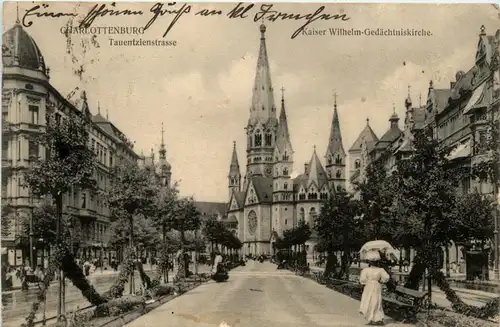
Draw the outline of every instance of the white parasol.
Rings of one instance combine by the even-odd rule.
[[[373,240],[375,241],[370,241],[364,244],[361,249],[360,252],[360,259],[365,261],[367,253],[371,251],[377,251],[384,252],[388,258],[395,259],[397,260],[396,253],[396,251],[391,244],[390,245],[387,241],[381,240]]]

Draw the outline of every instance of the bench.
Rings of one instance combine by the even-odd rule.
[[[384,296],[383,299],[384,301],[395,304],[405,311],[405,320],[410,319],[414,319],[415,317],[421,310],[425,305],[425,300],[429,293],[402,287],[404,286],[396,286],[394,290],[391,293],[395,295],[395,298]]]

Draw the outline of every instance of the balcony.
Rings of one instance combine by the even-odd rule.
[[[7,158],[4,158],[3,156],[2,161],[2,169],[8,169],[12,168],[12,160]]]

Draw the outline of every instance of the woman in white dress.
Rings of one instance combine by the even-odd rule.
[[[382,283],[387,283],[390,278],[389,274],[382,268],[377,267],[377,264],[380,260],[380,255],[378,251],[371,251],[367,253],[366,258],[369,264],[368,268],[363,269],[360,275],[360,282],[364,287],[361,300],[360,308],[360,312],[371,325],[383,325],[384,317],[384,313],[382,305]]]

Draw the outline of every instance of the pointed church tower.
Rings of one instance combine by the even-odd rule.
[[[284,88],[282,88],[281,110],[279,120],[276,143],[274,149],[274,161],[273,184],[273,207],[272,211],[273,219],[272,218],[273,230],[280,235],[286,227],[286,222],[292,222],[294,217],[293,204],[293,180],[290,178],[293,171],[293,150],[290,139],[288,128],[284,97]]]
[[[413,110],[412,106],[412,102],[410,94],[410,86],[408,86],[408,95],[405,101],[406,114],[405,117],[405,124],[404,129],[406,130],[410,130],[413,128],[414,120]]]
[[[233,141],[233,149],[231,161],[229,170],[228,179],[228,186],[229,194],[228,201],[229,201],[234,190],[235,191],[240,191],[240,187],[241,177],[239,164],[237,156],[236,147],[236,143],[237,142]]]
[[[334,93],[334,111],[329,141],[325,157],[326,161],[326,168],[328,176],[329,186],[335,190],[341,192],[346,190],[346,180],[345,173],[346,167],[345,163],[346,155],[345,151],[343,147],[339,119],[337,109],[337,95]]]
[[[247,175],[245,179],[247,180],[255,174],[272,178],[273,174],[272,166],[274,146],[275,146],[278,123],[276,116],[276,110],[270,70],[267,54],[265,38],[266,26],[262,24],[260,27],[261,36],[260,41],[260,47],[256,70],[256,74],[254,83],[252,101],[250,109],[250,117],[246,128],[247,138]]]
[[[162,122],[161,137],[161,141],[159,153],[159,174],[163,185],[167,187],[171,187],[171,166],[167,160],[166,157],[166,149],[164,141],[164,131],[163,124]]]

